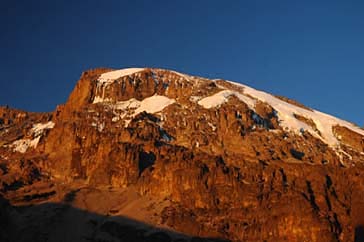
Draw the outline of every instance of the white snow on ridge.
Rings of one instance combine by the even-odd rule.
[[[116,80],[124,76],[127,76],[145,70],[145,68],[125,68],[127,69],[122,69],[108,72],[101,74],[99,78],[97,80],[97,88],[99,92],[101,89],[101,94],[96,95],[94,98],[93,103],[109,102],[113,101],[109,98],[105,97],[105,90],[109,84],[113,83]]]
[[[191,81],[190,77],[188,75],[180,73],[176,71],[170,71],[173,73],[183,78],[189,82]]]
[[[111,98],[105,97],[105,91],[111,83],[112,83],[116,80],[122,77],[134,74],[142,71],[146,69],[147,68],[125,68],[127,69],[123,69],[107,72],[100,75],[100,76],[97,80],[97,93],[98,93],[94,98],[93,103],[112,102]],[[170,70],[158,69],[153,69],[151,70],[158,71],[169,71],[167,72],[172,73],[175,75],[179,76],[181,80],[185,79],[186,81],[191,82],[191,77],[185,74]]]
[[[337,125],[345,127],[359,134],[364,136],[364,130],[357,127],[351,123],[337,118],[333,116],[314,110],[308,110],[286,102],[269,94],[239,83],[234,82],[230,82],[231,84],[242,87],[243,91],[229,89],[218,85],[223,90],[213,95],[206,97],[191,96],[190,100],[197,103],[205,108],[211,108],[218,107],[229,100],[230,96],[235,96],[254,110],[257,100],[265,102],[271,106],[276,110],[280,124],[283,128],[297,132],[303,129],[309,132],[316,137],[322,140],[332,147],[336,147],[340,145],[340,141],[334,136],[333,127]],[[144,111],[151,113],[159,112],[169,105],[176,101],[164,96],[160,96],[156,95],[140,101],[133,99],[126,101],[113,103],[110,99],[105,97],[105,87],[117,79],[124,76],[129,75],[145,70],[144,68],[129,68],[108,72],[103,74],[99,77],[98,82],[103,89],[101,95],[95,97],[93,103],[103,102],[113,106],[117,110],[131,110],[132,116]],[[174,71],[168,71],[178,75],[189,82],[194,81],[196,85],[199,83],[198,79],[191,76]],[[315,123],[317,130],[304,122],[297,119],[294,114],[310,119]],[[157,71],[164,69],[153,69]]]
[[[247,94],[263,102],[265,102],[272,106],[278,113],[279,120],[281,125],[291,130],[297,131],[303,128],[308,131],[313,135],[322,139],[330,146],[338,146],[339,142],[335,136],[333,132],[332,127],[337,125],[345,127],[355,132],[364,136],[364,130],[357,127],[349,122],[339,119],[335,117],[315,110],[313,111],[308,110],[291,104],[281,100],[267,93],[257,90],[245,85],[239,83],[229,82],[235,85],[240,86],[244,88],[244,94]],[[293,114],[296,114],[312,120],[321,134],[322,138],[319,136],[313,128],[301,121],[295,118]]]
[[[242,84],[229,81],[232,84],[243,88],[243,92],[234,91],[219,85],[218,86],[224,90],[210,96],[197,100],[197,103],[207,109],[221,106],[223,103],[227,102],[230,96],[235,96],[248,105],[253,111],[257,100],[267,103],[277,111],[278,118],[282,127],[297,132],[303,129],[309,132],[314,136],[322,140],[332,147],[337,147],[340,143],[333,131],[333,127],[337,125],[345,127],[359,134],[364,136],[364,130],[357,127],[351,123],[337,118],[333,116],[315,110],[311,111],[286,102],[267,93],[252,88]],[[311,126],[299,120],[293,115],[297,114],[313,121],[320,132],[320,134]]]
[[[198,101],[198,104],[202,106],[207,109],[221,106],[223,103],[227,102],[229,97],[232,93],[228,90],[223,90],[225,91],[220,91],[220,92],[208,97],[202,99]]]
[[[235,91],[227,90],[223,90],[211,96],[202,99],[198,101],[198,104],[202,106],[207,109],[221,106],[223,103],[227,102],[230,96],[235,96],[242,101],[247,104],[250,108],[254,109],[255,101],[247,96],[241,94]]]
[[[99,79],[98,77],[98,82],[103,84],[104,83],[108,84],[124,76],[130,75],[135,73],[140,72],[144,70],[144,68],[125,68],[127,69],[122,69],[104,73],[100,75]]]
[[[124,68],[126,69],[121,69],[101,74],[99,78],[98,77],[98,82],[101,84],[107,84],[111,83],[116,80],[124,76],[131,75],[135,73],[140,72],[146,69],[147,68]],[[167,71],[174,74],[179,76],[184,79],[190,82],[191,80],[189,75],[178,72],[177,71],[160,69],[155,68],[152,70],[159,71]]]

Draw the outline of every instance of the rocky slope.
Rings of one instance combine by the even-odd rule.
[[[364,170],[364,130],[350,123],[311,109],[287,98],[274,96],[240,84],[218,79],[212,80],[160,69],[132,68],[119,70],[97,69],[84,72],[66,103],[57,107],[53,113],[29,113],[4,107],[0,109],[0,191],[4,198],[1,203],[0,222],[11,219],[3,239],[22,241],[214,241],[220,240],[235,241],[361,241],[364,222],[364,183],[362,177]],[[78,232],[71,233],[75,225]]]

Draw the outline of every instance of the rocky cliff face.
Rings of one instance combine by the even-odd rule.
[[[160,69],[141,69],[134,68],[114,71],[107,69],[97,69],[84,72],[66,103],[57,107],[53,113],[35,114],[4,108],[0,108],[0,191],[15,206],[40,204],[46,202],[66,204],[103,215],[130,216],[143,223],[168,230],[152,240],[145,234],[134,241],[192,241],[217,239],[236,241],[359,241],[364,223],[364,184],[362,177],[364,170],[364,131],[350,123],[308,108],[292,100],[271,95],[240,84],[218,79],[212,80]],[[99,217],[95,224],[101,223],[97,230],[87,227],[89,241],[114,241],[121,238],[113,229],[121,225],[105,226],[105,218]],[[55,235],[49,233],[44,236],[44,241],[57,241]],[[110,232],[109,237],[103,239],[95,235],[104,230]],[[67,240],[81,241],[77,236]],[[110,203],[120,204],[116,210]]]

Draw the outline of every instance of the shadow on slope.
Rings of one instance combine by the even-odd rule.
[[[364,241],[364,226],[362,225],[358,226],[355,229],[355,237],[354,242],[360,242]]]
[[[3,199],[0,209],[0,220],[2,226],[0,240],[3,241],[14,241],[25,242],[29,241],[50,242],[76,241],[95,242],[114,242],[118,241],[133,242],[208,242],[227,241],[214,238],[209,238],[193,237],[170,230],[158,228],[129,218],[118,216],[101,215],[83,210],[61,203],[46,203],[32,206],[12,207]]]

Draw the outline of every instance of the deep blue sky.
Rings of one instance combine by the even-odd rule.
[[[181,72],[213,78],[222,78],[241,82],[256,88],[295,99],[309,106],[354,122],[362,126],[364,122],[363,104],[364,100],[364,1],[339,0],[335,1],[286,1],[258,0],[226,1],[200,0],[160,1],[156,0],[104,1],[38,1],[2,0],[0,10],[0,75],[0,104],[32,111],[52,111],[57,104],[65,102],[83,70],[96,67],[157,67],[174,69]]]

